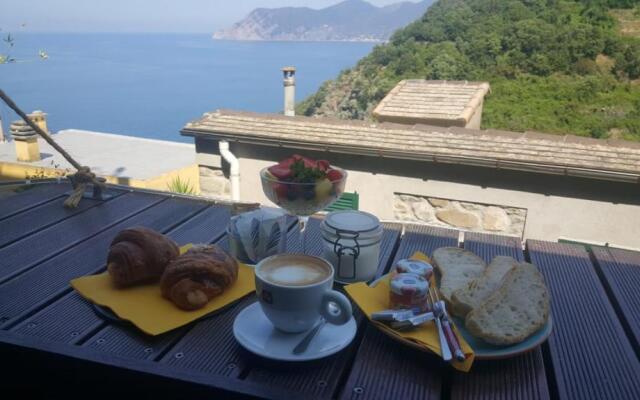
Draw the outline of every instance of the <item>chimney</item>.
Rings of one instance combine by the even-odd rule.
[[[15,143],[17,160],[25,162],[34,162],[40,160],[38,137],[35,131],[22,120],[17,120],[12,123],[10,127],[10,131]]]
[[[37,125],[37,126],[41,128],[44,132],[49,133],[47,126],[47,114],[42,111],[38,110],[36,110],[27,116]]]
[[[283,81],[284,87],[284,115],[289,116],[295,116],[295,74],[296,70],[295,67],[284,67],[282,70],[284,77]]]

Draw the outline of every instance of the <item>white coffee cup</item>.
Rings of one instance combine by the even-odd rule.
[[[255,278],[256,290],[263,312],[276,328],[285,332],[296,333],[307,331],[317,324],[322,315],[329,323],[340,325],[347,323],[352,315],[352,307],[350,302],[345,295],[333,290],[334,270],[331,264],[323,259],[311,256],[290,254],[278,254],[260,261],[255,267]]]

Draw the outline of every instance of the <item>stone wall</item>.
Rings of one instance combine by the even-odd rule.
[[[231,195],[230,186],[230,181],[225,176],[223,171],[218,168],[204,166],[200,166],[199,169],[200,191],[201,195],[208,197],[227,199],[230,199]]]
[[[466,202],[454,200],[395,193],[394,198],[394,218],[401,221],[420,222],[436,226],[448,227],[471,231],[501,234],[522,237],[524,232],[527,210],[522,208]]]

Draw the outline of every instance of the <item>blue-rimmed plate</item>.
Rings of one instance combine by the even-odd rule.
[[[457,329],[474,351],[476,360],[494,360],[510,358],[514,357],[532,350],[546,341],[552,331],[553,321],[550,315],[547,322],[543,327],[523,341],[514,345],[504,346],[498,346],[487,343],[478,338],[474,337],[465,327],[463,319],[452,317]],[[398,341],[422,351],[427,351],[423,348],[413,342],[405,339],[401,336],[390,333],[386,330],[380,330],[390,337]],[[384,276],[369,284],[374,287],[378,282],[384,278]]]

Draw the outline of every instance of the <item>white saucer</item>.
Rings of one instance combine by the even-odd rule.
[[[336,353],[348,346],[356,335],[357,326],[353,315],[348,323],[338,326],[327,323],[314,338],[305,352],[296,356],[292,352],[293,348],[303,339],[308,332],[294,334],[282,332],[274,328],[261,309],[259,302],[255,302],[241,311],[234,320],[233,332],[236,339],[244,348],[253,353],[266,358],[281,361],[307,361],[320,359]]]

